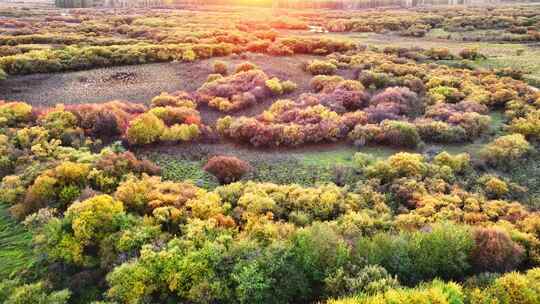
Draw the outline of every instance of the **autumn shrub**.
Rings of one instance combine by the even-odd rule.
[[[44,171],[36,177],[32,184],[28,188],[23,199],[11,207],[12,214],[18,218],[22,218],[27,215],[40,209],[40,208],[51,207],[57,208],[63,210],[81,194],[81,189],[83,189],[87,183],[90,170],[90,166],[88,164],[69,162],[64,162],[51,169]]]
[[[186,141],[190,141],[198,138],[201,133],[201,130],[197,124],[174,124],[164,130],[163,135],[162,133],[159,140],[166,141],[179,142]]]
[[[121,218],[125,213],[122,202],[115,200],[110,196],[106,195],[99,195],[81,202],[76,202],[68,208],[65,214],[65,218],[61,220],[54,219],[47,223],[47,228],[54,232],[46,237],[47,242],[43,245],[44,249],[51,257],[51,259],[79,265],[85,265],[89,266],[96,263],[95,257],[89,252],[84,250],[87,248],[100,245],[102,241],[112,233],[116,232],[119,228]]]
[[[358,76],[358,80],[367,88],[380,89],[384,88],[398,85],[398,81],[391,75],[386,73],[380,72],[376,72],[369,70],[365,71],[361,71]]]
[[[245,72],[247,71],[259,69],[258,66],[250,62],[242,62],[235,67],[235,73]]]
[[[510,128],[509,128],[511,132],[518,133],[524,135],[527,139],[536,140],[540,139],[540,110],[531,110],[524,115],[524,117],[518,117],[513,119],[510,124]]]
[[[487,58],[486,57],[486,56],[480,53],[477,48],[464,48],[459,52],[459,56],[464,59],[474,60]]]
[[[190,124],[200,124],[201,120],[200,116],[198,111],[192,108],[186,107],[173,107],[168,106],[164,107],[154,107],[147,112],[154,115],[161,120],[168,126],[185,123]]]
[[[142,114],[129,123],[130,125],[126,132],[126,136],[129,143],[135,145],[140,145],[149,144],[157,141],[162,136],[165,131],[166,127],[165,123],[152,113],[146,113]]]
[[[170,94],[165,92],[163,92],[159,95],[155,97],[151,100],[152,107],[165,107],[169,106],[174,107],[185,107],[195,109],[196,105],[189,94],[181,91]]]
[[[385,90],[371,98],[370,104],[376,106],[386,105],[384,104],[393,105],[396,109],[392,111],[394,111],[396,115],[403,115],[412,116],[422,110],[422,103],[417,94],[408,88],[404,87],[391,87],[385,89]],[[367,109],[365,111],[369,112],[371,110]]]
[[[538,268],[533,268],[522,274],[516,272],[512,272],[495,279],[493,283],[483,290],[475,289],[469,296],[471,303],[536,303],[540,298],[540,293],[537,288],[538,280]]]
[[[426,51],[425,50],[425,55],[429,57],[430,59],[439,60],[446,60],[453,59],[453,56],[450,52],[448,48],[432,48]]]
[[[482,176],[478,179],[478,182],[483,185],[487,196],[491,198],[502,198],[509,193],[510,189],[507,183],[503,180],[494,175],[487,174]]]
[[[0,101],[0,126],[15,126],[16,124],[29,122],[32,117],[32,107],[26,103],[20,102],[8,102]]]
[[[364,125],[357,125],[349,134],[349,138],[354,141],[357,145],[370,144],[384,144],[392,146],[414,148],[420,144],[421,140],[420,136],[416,128],[413,124],[403,121],[384,120],[380,125],[374,125],[370,124]]]
[[[206,82],[210,82],[221,79],[224,77],[220,74],[209,74],[206,80]]]
[[[422,140],[426,142],[449,143],[458,143],[466,141],[468,139],[466,131],[460,126],[455,126],[442,121],[438,121],[427,119],[417,119],[414,123]]]
[[[276,96],[281,95],[283,94],[284,90],[282,85],[279,80],[279,79],[274,77],[265,81],[265,83],[266,87],[270,90],[272,94]]]
[[[471,262],[472,266],[476,272],[508,272],[517,268],[524,259],[524,249],[510,238],[507,232],[497,228],[476,228],[473,233],[475,242],[474,248],[471,254]]]
[[[219,74],[223,76],[226,76],[228,72],[228,67],[226,62],[217,60],[213,62],[213,70],[215,74]]]
[[[77,118],[74,114],[70,112],[65,110],[63,106],[59,106],[40,116],[39,120],[39,124],[43,127],[49,132],[52,137],[56,138],[61,139],[76,131],[78,124]]]
[[[130,120],[135,116],[144,112],[147,109],[142,105],[132,103],[117,101],[112,101],[102,104],[82,104],[65,106],[66,110],[72,113],[77,117],[78,125],[88,135],[99,138],[110,139],[114,138],[123,134],[127,128]]]
[[[400,34],[404,36],[421,37],[425,36],[427,33],[431,28],[429,25],[423,24],[417,24],[419,23],[409,26],[404,32],[403,30]]]
[[[311,62],[306,67],[307,71],[313,75],[330,75],[334,74],[337,70],[337,66],[332,63],[327,61],[315,60]]]
[[[362,295],[337,300],[333,299],[327,302],[330,304],[394,304],[419,303],[426,304],[436,301],[441,304],[457,304],[466,303],[466,296],[464,290],[459,284],[451,282],[444,282],[440,280],[435,280],[428,283],[422,284],[414,288],[401,288],[391,289],[387,291],[370,296]]]
[[[241,110],[251,106],[267,97],[272,93],[271,89],[267,86],[267,81],[271,81],[268,83],[278,93],[282,92],[281,84],[278,79],[271,80],[262,70],[249,70],[245,72],[240,72],[211,82],[207,82],[197,90],[197,99],[199,102],[206,103],[211,107],[224,112],[231,112]]]
[[[140,177],[130,176],[117,187],[114,197],[122,202],[127,209],[143,213],[152,213],[156,215],[165,222],[170,220],[175,221],[179,218],[187,202],[192,199],[195,199],[197,195],[197,188],[192,184],[188,182],[180,183],[176,183],[169,181],[162,181],[159,176],[149,176],[143,173]]]
[[[482,151],[482,157],[487,163],[494,166],[505,167],[507,168],[513,164],[520,161],[530,153],[532,152],[533,148],[522,134],[511,134],[509,135],[502,136],[495,139],[484,147]]]
[[[210,158],[203,168],[206,171],[212,174],[223,184],[231,183],[237,181],[251,169],[249,164],[235,157],[223,156],[215,156]]]
[[[310,84],[311,88],[316,92],[319,92],[324,90],[325,92],[329,92],[334,91],[338,84],[345,80],[340,76],[339,76],[317,75],[311,79]]]
[[[297,89],[297,85],[295,82],[288,80],[281,82],[281,84],[283,91],[284,94],[290,93],[296,90]]]
[[[102,151],[99,158],[95,163],[96,170],[92,170],[89,176],[90,182],[94,189],[107,193],[112,193],[123,179],[126,175],[133,174],[139,176],[144,173],[152,175],[156,175],[160,173],[160,167],[146,159],[138,159],[132,152],[122,152]]]

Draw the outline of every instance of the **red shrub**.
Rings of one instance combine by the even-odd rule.
[[[139,114],[143,113],[146,109],[143,105],[118,101],[112,101],[102,104],[91,104],[69,105],[65,107],[67,111],[71,112],[77,117],[80,127],[89,135],[97,137],[113,137],[124,133],[131,119]]]
[[[403,115],[403,114],[408,115],[419,112],[422,105],[420,100],[417,94],[406,87],[391,87],[386,89],[382,92],[376,95],[372,98],[370,102],[372,105],[389,104],[393,104],[398,106],[398,114]]]
[[[238,180],[250,170],[252,169],[249,164],[235,157],[221,156],[215,156],[210,158],[206,165],[202,168],[206,171],[214,175],[218,179],[220,183],[224,184],[233,182]]]
[[[478,228],[474,231],[475,247],[471,255],[471,262],[474,268],[479,272],[507,272],[516,269],[523,260],[525,251],[522,247],[513,241],[505,231],[495,228]]]

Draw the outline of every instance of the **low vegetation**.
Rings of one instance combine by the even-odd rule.
[[[170,90],[138,103],[116,100],[100,103],[59,104],[48,108],[34,101],[0,100],[0,303],[133,303],[320,303],[517,304],[540,303],[540,195],[539,171],[540,93],[524,81],[526,72],[506,66],[492,69],[479,68],[494,57],[488,51],[472,46],[457,51],[442,47],[366,46],[351,38],[358,33],[416,41],[438,34],[443,41],[469,40],[530,43],[540,40],[538,14],[534,6],[512,6],[329,11],[287,10],[280,14],[260,14],[264,9],[218,7],[194,12],[176,9],[77,10],[0,9],[0,86],[24,78],[17,74],[44,73],[169,61],[193,74],[184,90]]]

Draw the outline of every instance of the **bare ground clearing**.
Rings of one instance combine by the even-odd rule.
[[[298,89],[292,93],[279,98],[293,98],[309,90],[310,75],[301,69],[301,62],[316,58],[316,56],[298,55],[290,57],[276,57],[259,54],[248,54],[240,56],[236,55],[220,58],[215,58],[188,63],[171,62],[112,67],[73,72],[27,75],[11,77],[0,84],[0,100],[14,100],[27,102],[34,106],[50,106],[60,103],[69,104],[106,102],[113,100],[123,100],[140,103],[147,103],[155,96],[163,92],[170,92],[178,90],[194,91],[204,83],[208,75],[213,73],[212,64],[216,59],[224,60],[229,63],[229,71],[233,70],[235,65],[244,61],[250,61],[258,65],[271,77],[277,77],[283,80],[291,80],[298,84]],[[233,114],[252,116],[262,112],[274,102],[277,98],[272,98],[264,101],[250,108]],[[204,106],[200,110],[204,123],[211,124],[224,114]],[[347,78],[352,77],[352,71],[342,70],[338,73]]]

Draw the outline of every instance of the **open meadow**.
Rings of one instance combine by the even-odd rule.
[[[189,5],[110,8],[56,8],[45,4],[0,3],[0,304],[217,303],[440,304],[540,304],[540,3],[331,9],[206,5],[193,1]]]

